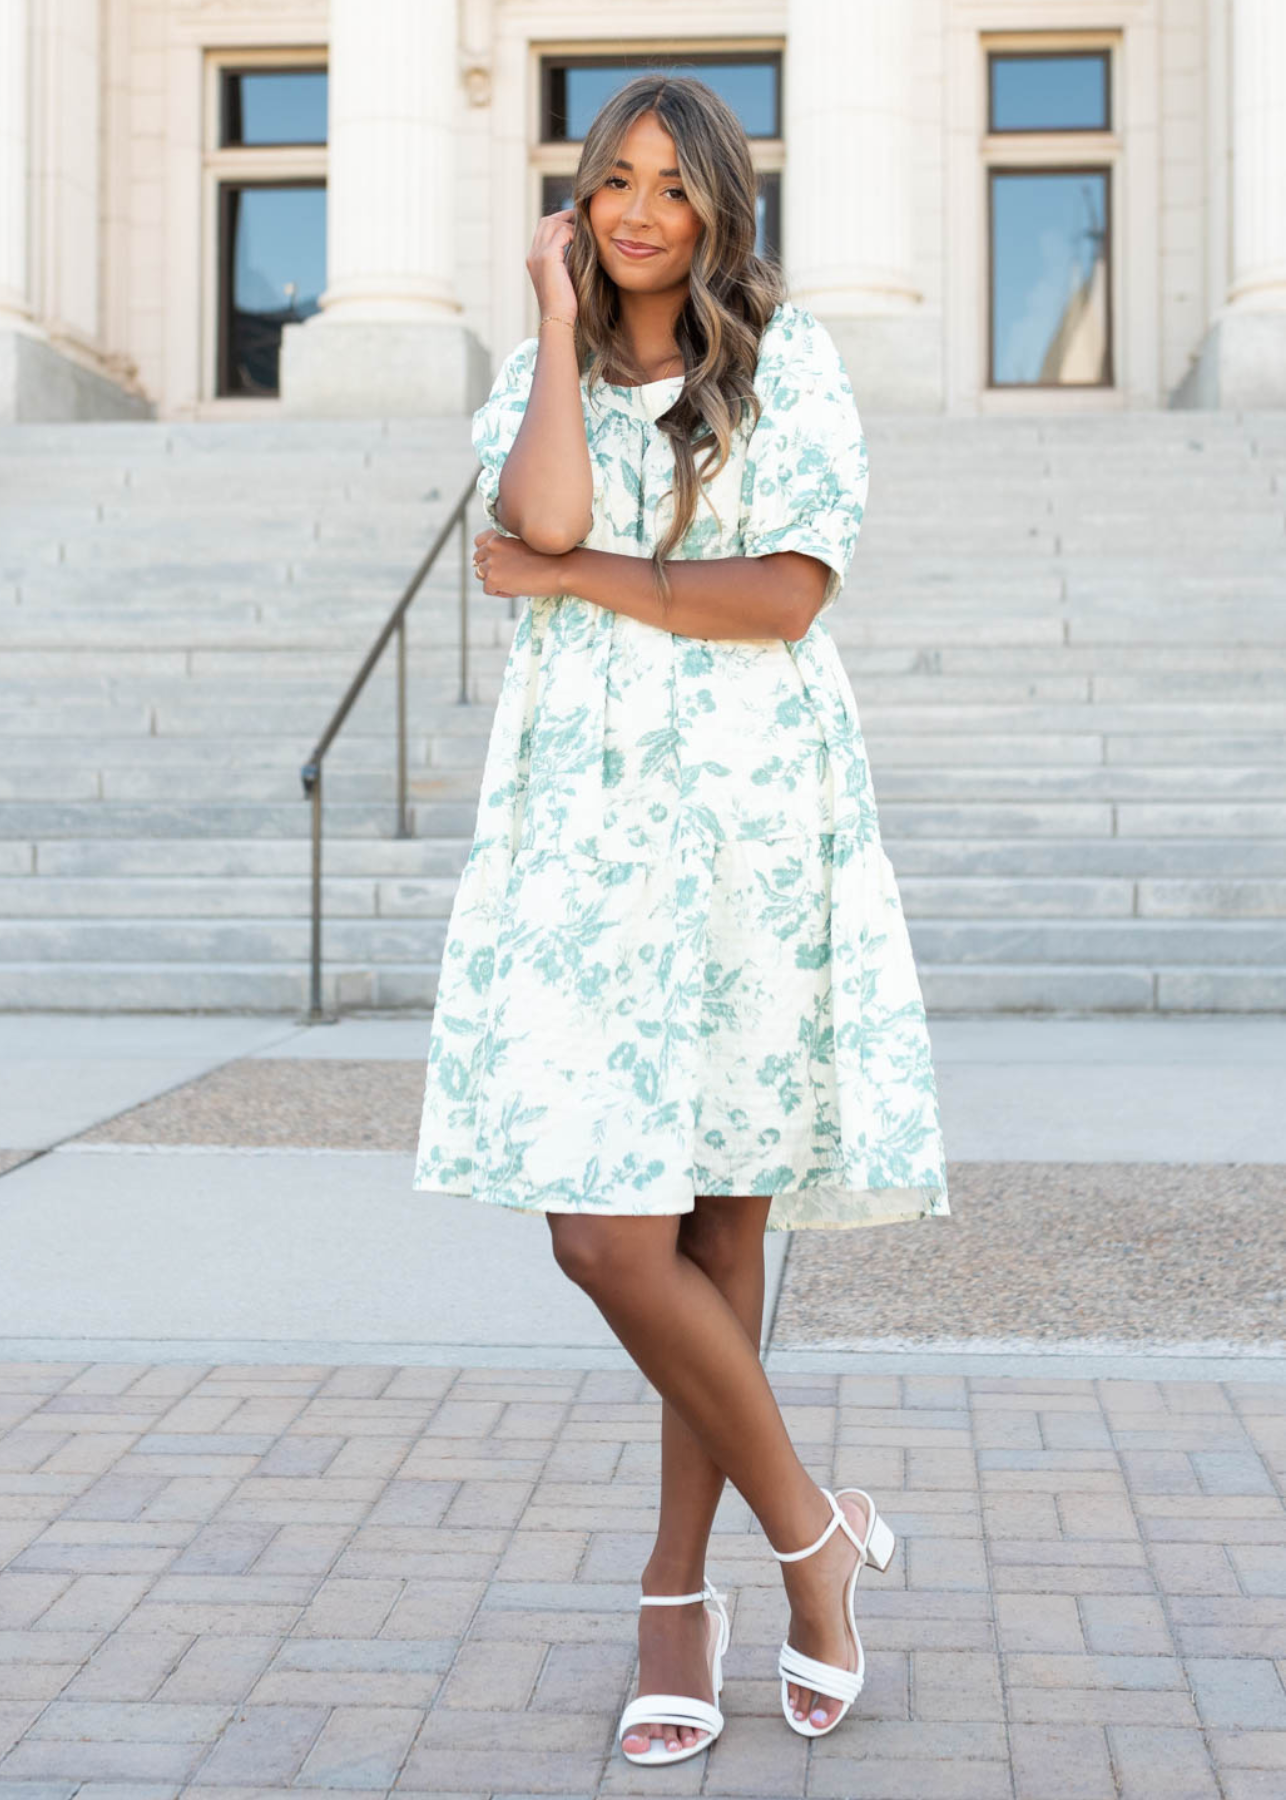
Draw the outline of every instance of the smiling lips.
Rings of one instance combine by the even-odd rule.
[[[612,239],[615,245],[624,255],[641,259],[660,253],[660,247],[643,244],[627,240]]]

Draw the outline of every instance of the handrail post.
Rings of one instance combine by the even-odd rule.
[[[397,711],[398,761],[398,818],[397,835],[401,838],[408,837],[407,756],[407,653],[405,612],[399,618],[397,629]]]
[[[469,562],[467,538],[467,514],[462,510],[459,524],[460,542],[459,596],[460,600],[460,689],[458,697],[458,704],[468,704],[468,591],[467,574]]]
[[[306,767],[304,780],[310,784],[312,809],[311,814],[311,961],[309,1018],[311,1022],[321,1022],[324,1016],[322,1001],[321,947],[322,910],[321,901],[322,814],[322,767],[319,759]]]
[[[305,796],[311,797],[311,899],[310,1010],[303,1022],[336,1022],[338,1010],[328,1016],[323,1009],[321,939],[322,915],[322,761],[393,634],[397,633],[398,837],[409,836],[407,716],[407,649],[405,615],[458,523],[460,532],[461,680],[460,701],[467,703],[468,583],[467,509],[476,485],[477,465],[474,476],[451,510],[375,640],[301,772]]]

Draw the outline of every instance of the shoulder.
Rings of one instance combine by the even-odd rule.
[[[767,409],[792,409],[807,395],[822,402],[851,399],[852,392],[843,362],[828,330],[808,308],[786,300],[777,306],[761,337],[754,385]]]
[[[531,336],[520,341],[510,352],[501,365],[500,375],[509,377],[511,380],[529,376],[534,367],[539,344],[538,336]]]

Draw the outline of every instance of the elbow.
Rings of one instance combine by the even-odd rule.
[[[545,517],[539,520],[519,520],[516,532],[530,548],[540,554],[551,555],[565,554],[580,545],[592,527],[592,519],[577,532],[577,527],[561,524],[557,521]]]
[[[787,609],[786,628],[787,641],[796,642],[806,636],[821,608],[824,594],[816,592],[813,584],[809,583],[806,591],[794,595]]]

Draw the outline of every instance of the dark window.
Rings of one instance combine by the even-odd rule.
[[[994,52],[989,54],[989,132],[1106,130],[1110,128],[1110,54],[1106,50],[1091,52]]]
[[[638,75],[654,73],[693,76],[705,82],[730,105],[750,138],[776,138],[781,136],[781,58],[777,51],[730,56],[713,53],[674,58],[615,55],[553,57],[542,59],[541,140],[545,142],[581,142],[600,107],[612,94]]]
[[[250,184],[224,182],[219,188],[219,345],[217,390],[220,395],[275,396],[278,392],[278,367],[282,326],[316,313],[325,280],[325,184],[317,181]]]
[[[326,144],[327,140],[327,70],[311,68],[307,69],[223,70],[221,84],[220,147]]]
[[[1110,325],[1110,190],[1108,170],[1094,167],[1045,171],[991,170],[990,175],[990,381],[992,385],[1109,385],[1113,379]]]
[[[780,262],[781,177],[776,171],[762,171],[757,174],[757,215],[756,252],[766,258]],[[542,180],[541,209],[542,215],[571,208],[573,201],[573,175],[545,175]]]

